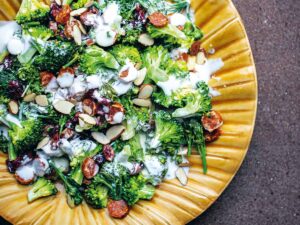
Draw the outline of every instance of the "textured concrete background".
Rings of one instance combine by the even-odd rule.
[[[300,99],[300,41],[299,37],[300,23],[300,0],[233,0],[237,7],[244,21],[251,43],[256,63],[259,83],[259,101],[256,127],[249,152],[240,170],[233,181],[213,206],[189,225],[294,225],[299,224],[300,218]],[[0,220],[0,225],[7,225],[6,221]]]

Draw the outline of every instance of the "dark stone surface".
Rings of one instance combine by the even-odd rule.
[[[284,225],[294,225],[299,224],[300,218],[300,99],[300,41],[299,37],[300,23],[300,0],[233,0],[237,7],[245,23],[252,47],[256,63],[259,83],[259,101],[256,127],[249,152],[240,170],[230,185],[212,207],[189,225]],[[0,220],[0,225],[6,225],[5,221]]]

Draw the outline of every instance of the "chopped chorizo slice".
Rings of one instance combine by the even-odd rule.
[[[209,143],[213,142],[217,140],[221,134],[221,130],[219,129],[217,129],[212,132],[205,131],[204,134],[205,140],[208,144]]]
[[[118,218],[120,219],[125,217],[129,212],[129,207],[125,201],[123,200],[110,200],[108,203],[108,211],[110,216],[114,218]]]
[[[64,25],[65,24],[69,21],[70,18],[71,8],[69,5],[64,5],[63,7],[56,16],[55,18],[56,22]]]
[[[50,72],[44,71],[45,72],[41,72],[40,75],[41,85],[43,86],[47,86],[51,80],[54,76],[54,74]]]
[[[98,164],[96,164],[95,160],[91,158],[87,158],[83,161],[82,168],[83,174],[85,178],[90,179],[92,178],[99,172],[99,168]]]
[[[150,21],[150,23],[154,25],[155,27],[159,27],[159,28],[167,26],[169,22],[168,18],[163,14],[160,12],[156,12],[152,14],[148,17]]]
[[[206,130],[210,132],[212,132],[217,129],[221,127],[223,124],[223,120],[220,114],[216,111],[213,111],[213,110],[206,114],[207,115],[202,116],[201,121],[204,128]]]
[[[205,52],[203,48],[201,48],[201,42],[199,41],[195,41],[192,45],[190,49],[190,55],[195,56],[197,56],[198,53],[202,51],[202,52],[206,53]]]

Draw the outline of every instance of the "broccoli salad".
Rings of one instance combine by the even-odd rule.
[[[188,0],[175,0],[171,1],[157,0],[52,0],[49,6],[38,0],[23,0],[14,22],[0,22],[0,150],[7,154],[7,168],[21,185],[32,185],[28,195],[28,203],[43,197],[57,194],[58,190],[64,192],[69,206],[75,207],[84,201],[94,208],[108,208],[109,216],[120,219],[127,215],[131,207],[140,200],[151,200],[155,194],[155,188],[165,180],[177,178],[181,185],[187,185],[191,154],[199,154],[199,163],[203,168],[203,173],[207,174],[206,143],[216,141],[221,134],[222,118],[218,111],[212,110],[211,99],[221,93],[208,86],[208,82],[223,65],[222,59],[208,59],[209,53],[201,46],[202,32],[194,23],[192,10]]]

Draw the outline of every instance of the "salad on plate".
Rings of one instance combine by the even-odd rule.
[[[69,206],[75,207],[84,201],[94,208],[107,208],[110,216],[116,218],[124,218],[129,212],[131,207],[140,200],[151,200],[155,194],[155,190],[163,180],[177,178],[180,185],[188,185],[189,157],[193,152],[199,154],[199,163],[203,168],[203,173],[207,174],[208,166],[206,160],[206,143],[213,142],[221,135],[222,117],[217,111],[212,110],[211,99],[220,93],[208,86],[208,82],[223,65],[222,59],[207,59],[212,52],[201,47],[202,32],[194,23],[193,11],[190,7],[190,2],[186,0],[165,1],[161,0],[52,0],[49,6],[38,0],[23,0],[14,22],[0,22],[0,150],[7,154],[7,170],[14,175],[18,183],[31,186],[28,196],[29,203],[43,197],[54,195],[59,191],[64,192]]]

